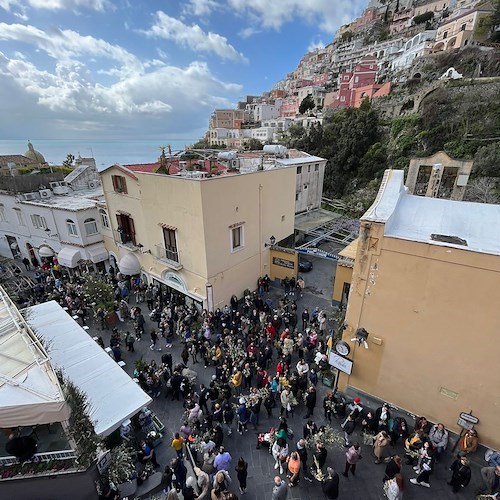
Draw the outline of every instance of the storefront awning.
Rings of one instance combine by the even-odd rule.
[[[107,436],[121,426],[122,422],[136,414],[142,408],[150,404],[152,400],[140,387],[89,335],[84,329],[63,310],[57,302],[51,301],[25,309],[28,323],[47,344],[51,365],[57,370],[61,370],[64,375],[86,395],[88,403],[88,413],[98,436]]]
[[[54,252],[50,247],[46,245],[41,245],[38,250],[39,256],[45,258],[52,257],[54,256]]]
[[[76,267],[78,263],[81,259],[80,249],[76,248],[68,247],[63,247],[59,253],[57,257],[60,265],[65,267],[72,268]]]
[[[89,259],[94,263],[98,263],[104,261],[108,259],[108,252],[105,247],[103,243],[100,243],[100,244],[90,247],[86,249],[89,256]]]
[[[118,266],[120,273],[131,276],[139,274],[141,270],[141,265],[138,259],[135,255],[131,253],[127,253],[124,257],[122,257],[118,263]]]

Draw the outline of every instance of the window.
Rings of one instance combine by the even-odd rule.
[[[357,75],[355,78],[355,83],[358,83],[359,82],[359,78]]]
[[[77,226],[73,220],[69,219],[65,221],[67,222],[66,223],[69,235],[72,236],[78,236],[78,233]]]
[[[238,226],[231,228],[231,251],[234,252],[241,249],[244,245],[243,234],[243,225],[238,225]]]
[[[179,262],[179,258],[177,246],[176,235],[176,230],[172,228],[163,227],[163,234],[165,249],[165,257],[169,260],[176,262]]]
[[[345,96],[341,96],[340,98],[341,102],[345,102]]]
[[[448,33],[446,30],[443,34],[443,39],[446,39],[448,35]]]
[[[122,244],[131,243],[136,246],[135,229],[135,225],[133,219],[129,215],[123,214],[116,214],[117,219],[118,227],[119,240]]]
[[[5,211],[5,209],[3,205],[0,205],[0,222],[7,222]]]
[[[306,184],[304,184],[303,187],[304,190],[308,189],[308,185]]]
[[[302,172],[302,167],[300,166],[298,167],[297,168],[297,174],[301,174]]]
[[[127,194],[127,190],[126,181],[125,177],[116,175],[112,176],[113,187],[115,192]]]
[[[24,226],[26,225],[25,223],[23,214],[21,210],[17,208],[14,208],[14,210],[17,216],[18,223],[20,226]]]
[[[34,214],[31,215],[31,220],[34,227],[38,229],[47,229],[46,219],[42,216]]]
[[[308,173],[312,172],[311,171],[311,165],[309,165],[308,168]]]
[[[84,220],[84,225],[87,237],[88,236],[94,235],[98,233],[97,223],[95,219],[91,218]]]
[[[318,172],[319,170],[319,164],[315,164],[315,172]]]
[[[466,27],[466,24],[462,24],[460,30],[461,31],[465,31]]]
[[[102,226],[107,229],[111,229],[110,228],[109,218],[107,213],[104,209],[100,209],[99,212]]]
[[[296,193],[295,200],[298,201],[299,199],[299,193]]]

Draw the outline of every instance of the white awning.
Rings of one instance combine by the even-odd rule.
[[[89,406],[89,415],[94,425],[96,433],[101,436],[106,436],[121,426],[122,422],[137,413],[141,408],[150,404],[152,400],[114,360],[97,344],[79,324],[75,321],[53,300],[27,309],[27,321],[47,344],[51,362],[55,369],[61,369],[63,374],[87,395]]]
[[[41,245],[38,250],[39,256],[45,258],[54,256],[54,252],[49,246],[45,245]]]
[[[108,259],[108,252],[105,247],[103,243],[99,243],[101,244],[95,245],[96,246],[86,248],[86,250],[89,256],[89,259],[94,263],[98,263],[104,261]]]
[[[131,276],[139,274],[141,270],[141,265],[138,259],[135,255],[131,253],[127,253],[127,254],[119,260],[118,266],[120,273]]]
[[[30,426],[68,420],[71,412],[65,402],[63,394],[55,373],[50,364],[48,355],[34,334],[28,327],[21,315],[4,290],[0,286],[0,428],[11,428],[19,426]]]
[[[57,257],[59,264],[65,267],[72,268],[76,267],[81,259],[80,249],[76,248],[68,247],[63,247],[59,253]]]

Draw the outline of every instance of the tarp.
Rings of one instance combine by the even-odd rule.
[[[68,420],[70,411],[65,402],[63,394],[55,373],[50,364],[48,354],[23,319],[21,315],[4,290],[0,286],[0,428],[8,428],[46,424]]]
[[[51,362],[55,369],[60,369],[65,377],[71,381],[86,394],[89,405],[89,415],[94,425],[96,433],[101,436],[106,436],[121,426],[122,422],[137,413],[141,408],[150,404],[152,400],[114,360],[91,338],[87,332],[54,301],[50,301],[26,309],[26,321],[46,343]]]

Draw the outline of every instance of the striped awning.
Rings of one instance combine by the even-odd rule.
[[[175,226],[163,223],[159,223],[159,226],[163,228],[163,229],[172,230],[170,231],[175,231],[178,229]]]
[[[241,226],[246,223],[243,221],[241,222],[237,222],[239,223],[232,224],[228,226],[230,230],[231,229],[236,228],[236,227]]]

